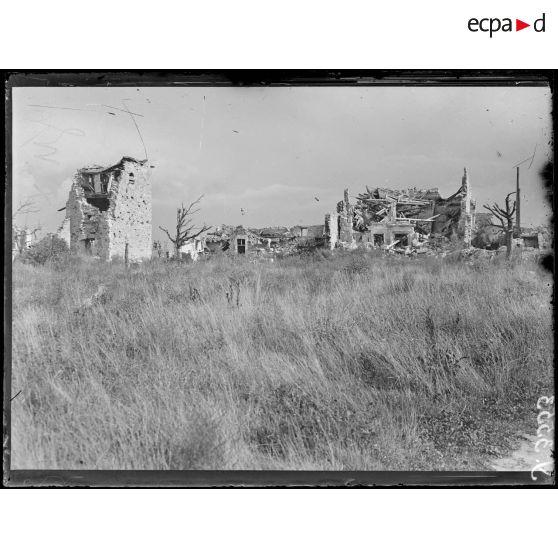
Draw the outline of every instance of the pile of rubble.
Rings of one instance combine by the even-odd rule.
[[[383,249],[391,253],[401,253],[410,254],[427,253],[429,249],[428,242],[430,235],[440,235],[448,238],[458,237],[466,247],[470,245],[474,227],[475,203],[471,196],[471,190],[466,169],[465,168],[461,187],[450,197],[443,199],[437,188],[396,190],[383,188],[370,189],[366,186],[366,192],[356,195],[356,201],[351,201],[348,189],[345,189],[343,199],[338,203],[334,212],[325,215],[325,227],[327,242],[330,248],[354,248],[358,245],[366,247],[370,245]]]
[[[249,228],[242,226],[221,225],[205,236],[205,245],[208,252],[225,252],[231,254],[244,254],[285,256],[315,248],[323,244],[324,240],[323,225],[286,227]]]

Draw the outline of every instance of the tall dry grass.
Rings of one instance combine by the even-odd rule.
[[[520,430],[535,427],[536,399],[552,390],[553,345],[550,277],[532,263],[468,263],[379,257],[374,253],[316,254],[273,262],[251,263],[244,258],[218,258],[189,265],[155,262],[131,270],[115,265],[70,260],[66,269],[15,265],[13,276],[13,354],[12,393],[22,392],[12,403],[12,468],[121,469],[404,469],[482,469]],[[89,308],[82,304],[103,283],[108,292]]]

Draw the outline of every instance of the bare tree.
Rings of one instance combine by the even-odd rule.
[[[186,207],[182,203],[180,208],[177,208],[176,229],[174,239],[166,228],[159,227],[162,231],[166,233],[169,239],[172,243],[174,247],[176,257],[180,258],[180,249],[191,240],[196,238],[211,228],[210,226],[203,225],[196,231],[196,227],[193,223],[192,216],[200,210],[197,206],[203,197],[203,195]]]
[[[29,242],[36,238],[36,234],[42,229],[40,223],[31,228],[27,226],[27,217],[25,217],[25,225],[21,226],[16,225],[15,223],[17,219],[30,214],[39,212],[39,208],[37,206],[36,196],[28,196],[12,211],[12,229],[13,241],[18,254],[21,255],[27,249]]]
[[[486,209],[495,217],[499,220],[500,224],[495,224],[493,225],[502,230],[505,234],[506,248],[506,257],[509,258],[512,250],[512,241],[514,229],[513,217],[516,210],[516,203],[514,200],[512,205],[510,205],[510,197],[516,193],[512,192],[505,197],[505,210],[499,207],[498,204],[486,205],[482,206]]]
[[[13,213],[13,219],[15,220],[16,217],[32,213],[36,213],[40,210],[37,207],[36,203],[32,195],[21,202],[19,206],[15,210]]]

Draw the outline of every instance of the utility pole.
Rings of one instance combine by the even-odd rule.
[[[516,172],[515,187],[515,238],[521,238],[521,193],[519,189],[519,164],[515,168]]]
[[[521,238],[521,227],[520,210],[521,200],[520,196],[519,173],[519,167],[524,163],[530,160],[529,169],[533,163],[537,147],[536,143],[534,150],[533,155],[513,166],[516,168],[516,205],[514,235],[515,238]]]

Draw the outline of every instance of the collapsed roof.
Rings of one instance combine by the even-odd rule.
[[[132,162],[141,165],[147,164],[148,159],[139,160],[134,158],[130,156],[123,156],[118,162],[114,164],[107,167],[104,167],[100,165],[92,165],[81,168],[79,171],[82,174],[97,174],[111,171],[115,169],[123,166],[126,161]]]
[[[354,206],[354,219],[353,226],[354,230],[362,232],[369,230],[373,223],[400,221],[406,220],[412,223],[418,231],[424,234],[435,233],[449,235],[458,231],[466,197],[470,194],[466,173],[461,187],[452,195],[444,199],[440,194],[438,188],[421,189],[413,188],[400,190],[381,188],[370,189],[366,186],[366,192],[356,196],[356,202]],[[474,202],[470,199],[470,207],[474,210]]]

